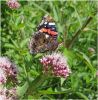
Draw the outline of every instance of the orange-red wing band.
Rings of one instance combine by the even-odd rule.
[[[38,31],[45,33],[43,32],[46,32],[51,35],[57,35],[57,32],[52,31],[49,29],[42,28],[42,29]]]

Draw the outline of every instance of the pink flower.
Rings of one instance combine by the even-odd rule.
[[[16,80],[17,72],[16,65],[11,62],[7,57],[0,57],[0,84],[6,83],[7,78],[10,77],[14,79],[15,80]]]
[[[7,100],[6,95],[6,88],[2,89],[0,87],[0,100]]]
[[[18,1],[16,0],[8,0],[7,3],[8,7],[12,9],[16,9],[20,7],[20,5]]]
[[[16,88],[17,87],[13,88],[7,91],[8,95],[7,96],[8,100],[18,100],[17,91],[16,93]]]
[[[18,100],[18,95],[17,97],[16,89],[14,88],[7,90],[9,89],[4,88],[0,88],[0,100]]]
[[[59,53],[52,53],[51,55],[47,55],[41,59],[40,60],[40,61],[43,65],[44,72],[46,73],[51,71],[51,73],[55,76],[60,77],[64,77],[65,79],[68,75],[69,77],[69,75],[71,72],[67,63],[67,61],[64,56]]]
[[[2,84],[6,83],[6,82],[7,78],[6,80],[7,75],[6,74],[2,68],[0,68],[0,84]]]

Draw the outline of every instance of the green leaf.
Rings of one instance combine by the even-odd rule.
[[[79,51],[78,50],[76,54],[79,58],[80,57],[81,60],[84,60],[84,62],[93,73],[95,70],[94,66],[92,65],[88,57],[83,53]]]
[[[19,48],[19,45],[16,43],[17,42],[11,39],[12,42],[16,48]]]
[[[26,92],[29,86],[28,82],[26,81],[23,86],[20,87],[19,85],[17,88],[17,94],[19,97],[23,97],[23,96]]]
[[[41,73],[41,74],[34,79],[30,84],[29,89],[28,87],[28,91],[31,95],[32,91],[35,92],[38,90],[38,89],[44,82],[48,77],[47,77]]]
[[[71,76],[71,84],[72,90],[76,91],[79,87],[79,76],[78,78],[77,73],[73,73]],[[76,78],[76,76],[77,76],[77,77]]]
[[[20,47],[23,48],[26,44],[27,46],[27,42],[29,41],[29,38],[26,39],[21,41],[23,42],[20,43]]]
[[[25,27],[24,23],[22,23],[18,25],[17,28],[20,29]]]
[[[39,53],[33,57],[36,58],[34,59],[39,58],[44,54],[40,53]]]
[[[69,64],[72,65],[74,60],[75,58],[76,60],[76,56],[75,56],[74,52],[70,51],[72,50],[67,50],[66,47],[63,51],[64,56],[67,58]]]
[[[15,49],[15,46],[12,44],[7,43],[3,45],[5,46],[3,47]]]
[[[65,80],[65,78],[61,78],[61,84],[62,86]]]
[[[80,92],[76,92],[76,94],[84,100],[89,100],[87,96]]]
[[[43,90],[38,92],[41,94],[63,94],[67,93],[72,92],[71,89],[65,89],[65,91],[55,92],[53,90],[52,91],[50,87],[49,90]]]

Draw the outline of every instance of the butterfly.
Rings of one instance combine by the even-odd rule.
[[[42,19],[40,23],[37,27],[37,32],[34,33],[34,36],[33,34],[30,40],[29,45],[30,53],[33,54],[40,53],[48,51],[52,51],[56,50],[57,46],[58,48],[58,44],[57,40],[58,34],[55,23],[52,17],[48,15],[45,15]]]

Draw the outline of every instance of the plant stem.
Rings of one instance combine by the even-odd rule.
[[[73,45],[81,32],[90,22],[93,18],[91,15],[90,17],[88,17],[84,24],[83,24],[81,28],[78,29],[75,33],[75,34],[70,42],[67,46],[67,48],[70,48],[68,49],[72,48]],[[95,12],[94,16],[96,14]]]
[[[65,31],[64,35],[64,39],[63,46],[66,47],[66,35],[67,35]]]

